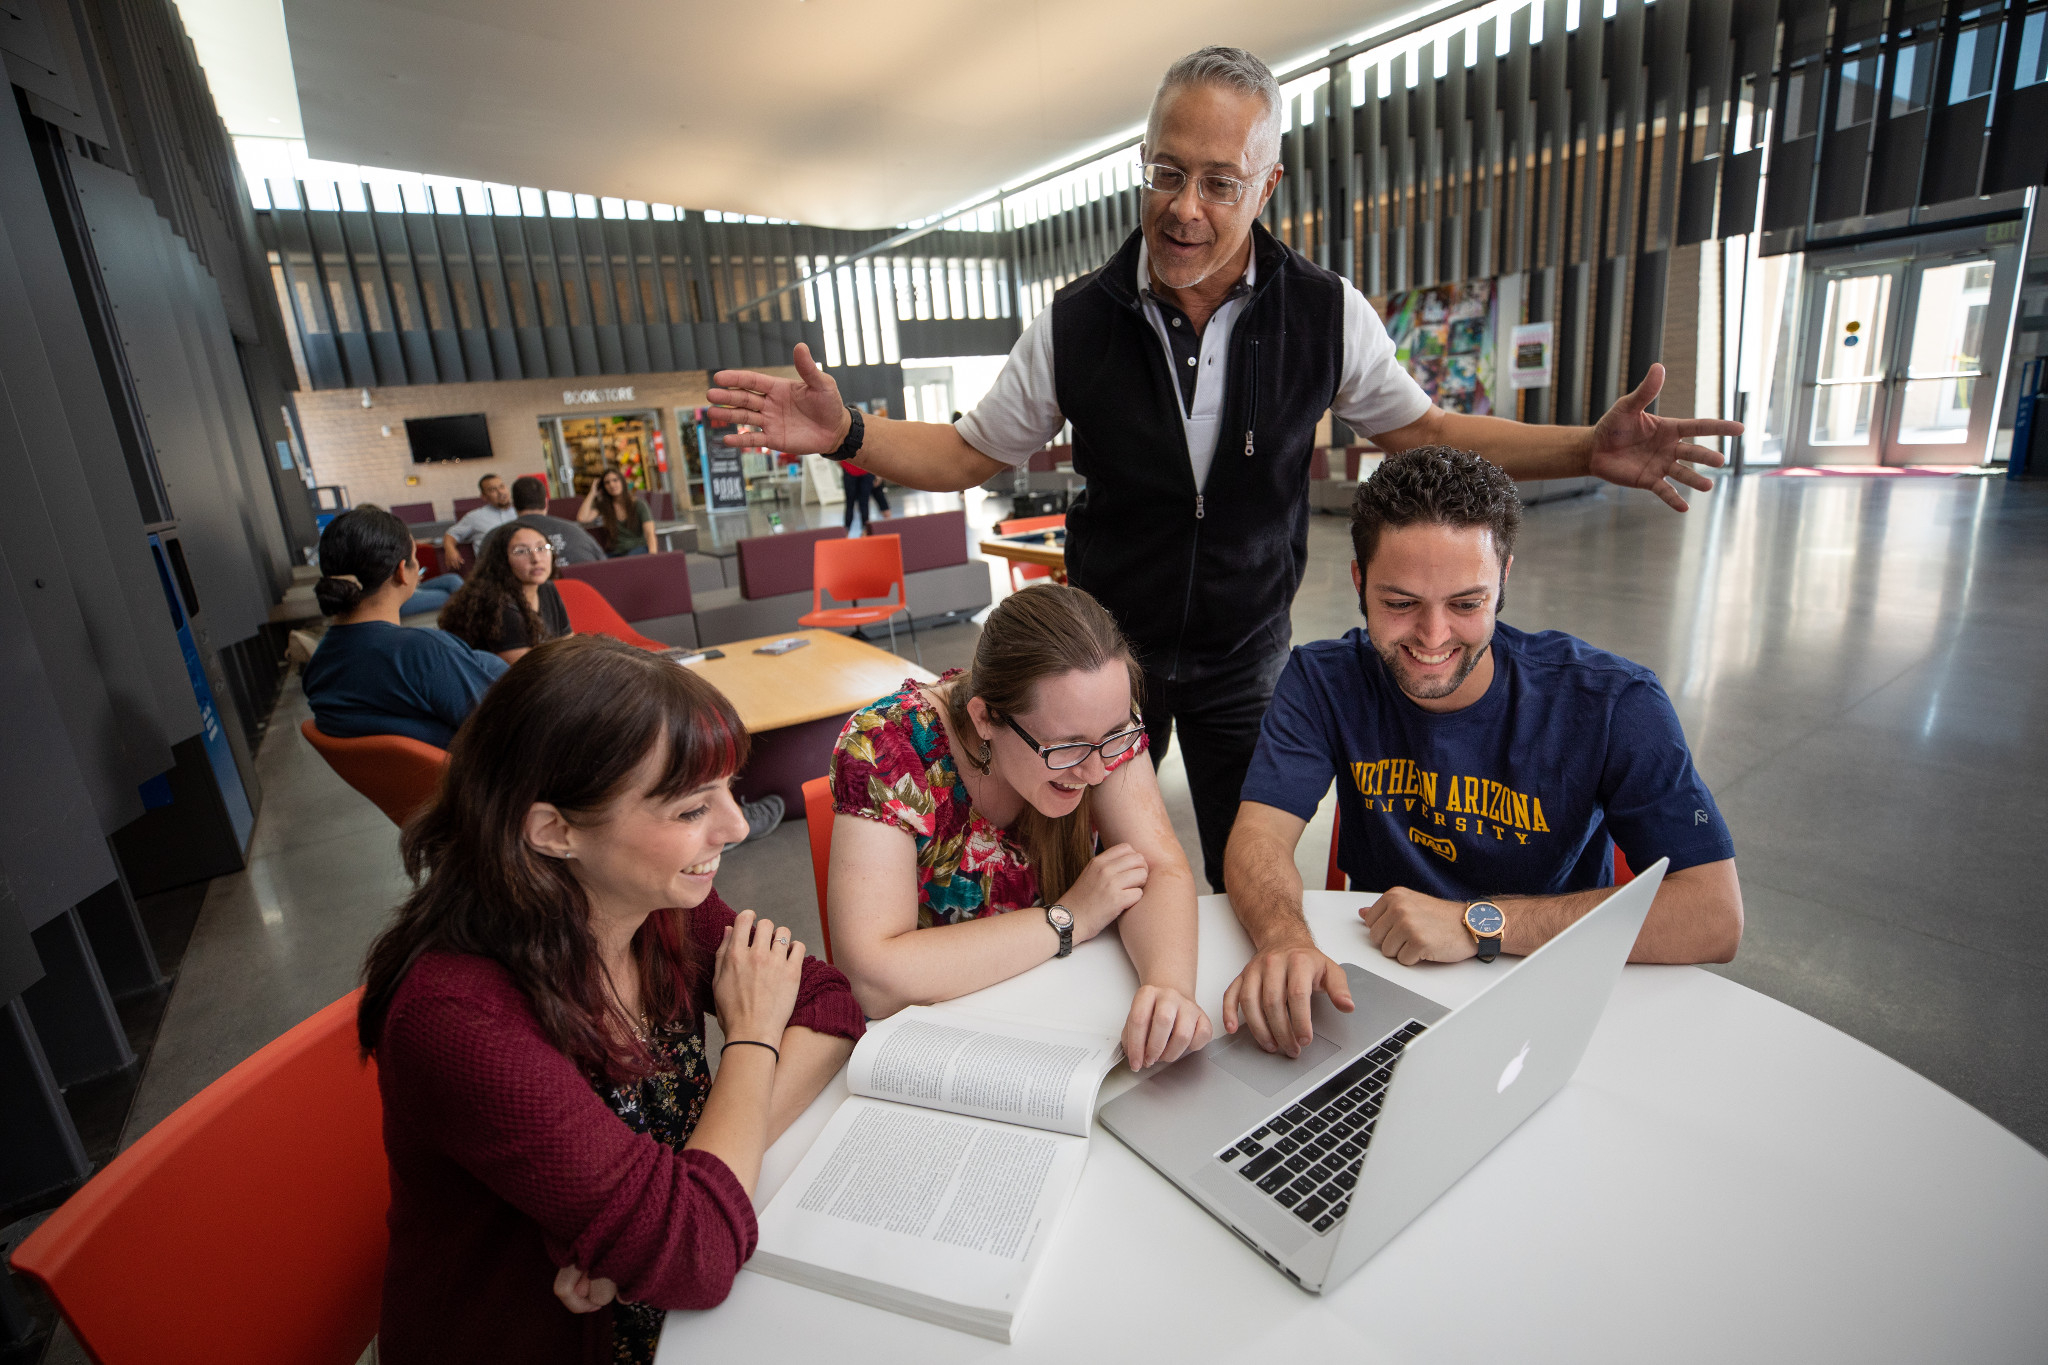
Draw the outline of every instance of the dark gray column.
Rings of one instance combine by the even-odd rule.
[[[43,1052],[25,1006],[18,997],[0,1005],[0,1203],[12,1204],[83,1181],[91,1173],[91,1164],[65,1106],[59,1085]]]
[[[78,920],[86,935],[109,994],[117,1001],[163,989],[168,983],[161,972],[150,941],[124,877],[119,877],[75,907]]]
[[[21,994],[49,1063],[60,1084],[67,1087],[133,1066],[136,1060],[77,913],[72,910],[47,922],[32,935],[46,974]]]

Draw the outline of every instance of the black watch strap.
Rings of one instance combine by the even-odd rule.
[[[846,405],[851,419],[848,435],[835,450],[823,453],[824,458],[836,462],[845,462],[857,455],[864,441],[864,418],[861,411],[851,405]]]
[[[1497,936],[1481,937],[1476,938],[1478,960],[1485,962],[1491,962],[1498,956],[1501,948],[1502,940],[1501,936]]]
[[[1074,947],[1073,936],[1073,927],[1071,911],[1060,905],[1047,907],[1046,914],[1048,925],[1054,928],[1059,937],[1060,945],[1055,958],[1064,958],[1070,955]],[[1054,919],[1051,911],[1056,908],[1062,910],[1068,917],[1068,922],[1064,926]]]

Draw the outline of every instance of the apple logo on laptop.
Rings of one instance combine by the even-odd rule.
[[[1502,1093],[1519,1077],[1530,1049],[1530,1042],[1525,1040],[1519,1052],[1507,1063],[1500,1076],[1497,1086],[1497,1093]]]

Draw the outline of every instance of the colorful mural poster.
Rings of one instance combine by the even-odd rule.
[[[1483,416],[1493,411],[1494,360],[1498,307],[1494,280],[1486,279],[1401,292],[1374,302],[1395,345],[1398,360],[1441,408]]]

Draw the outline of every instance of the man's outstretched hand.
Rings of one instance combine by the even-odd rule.
[[[1665,383],[1665,368],[1654,363],[1637,389],[1620,399],[1594,426],[1590,473],[1616,485],[1651,490],[1676,511],[1687,511],[1688,503],[1673,483],[1704,492],[1711,489],[1712,481],[1685,462],[1717,468],[1726,462],[1723,454],[1688,442],[1693,437],[1739,435],[1744,429],[1742,423],[1718,419],[1665,419],[1646,411]]]
[[[794,455],[830,452],[839,448],[852,421],[833,379],[814,362],[806,343],[798,343],[792,359],[799,376],[795,381],[746,370],[722,370],[713,375],[711,420],[718,424],[743,424],[757,430],[723,435],[719,438],[727,447],[764,447]]]

